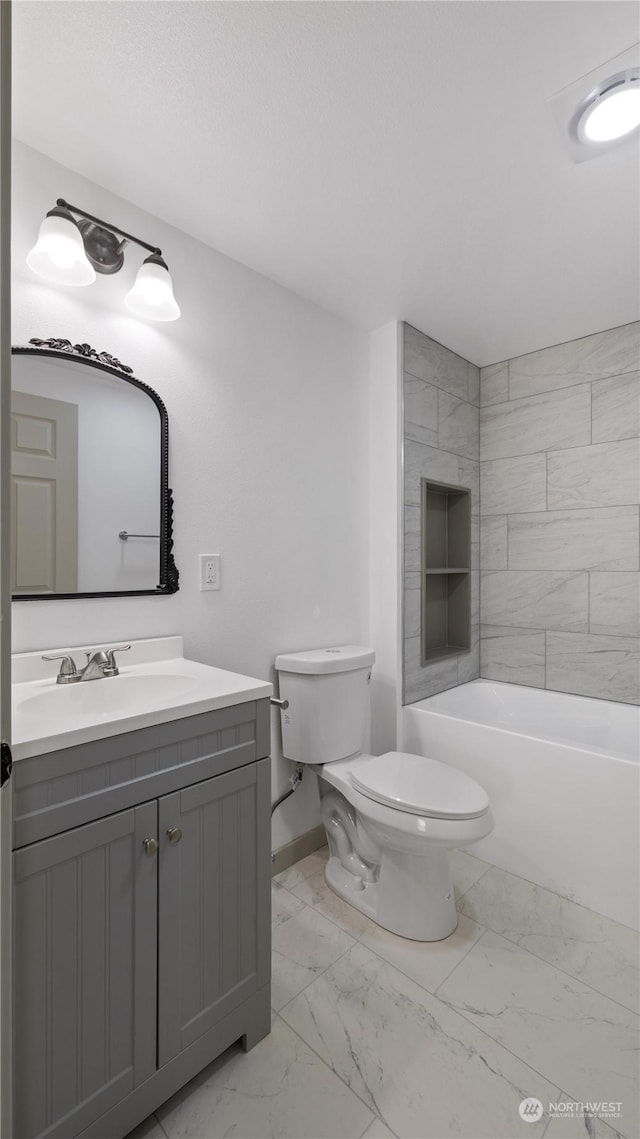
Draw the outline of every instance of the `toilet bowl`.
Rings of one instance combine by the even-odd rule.
[[[339,896],[386,929],[405,937],[422,941],[443,940],[456,929],[457,917],[447,851],[479,841],[494,829],[488,795],[475,780],[447,764],[425,757],[395,751],[376,756],[360,752],[366,721],[373,651],[359,646],[340,646],[331,649],[281,655],[276,659],[281,696],[289,705],[281,713],[283,754],[298,763],[309,763],[319,776],[322,821],[325,827],[330,854],[325,873],[327,883]]]

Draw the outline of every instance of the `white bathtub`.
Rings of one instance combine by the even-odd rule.
[[[478,679],[404,708],[402,750],[434,757],[463,770],[483,785],[490,795],[495,821],[494,833],[470,851],[504,869],[553,890],[635,929],[639,928],[640,803],[640,710],[633,706]]]

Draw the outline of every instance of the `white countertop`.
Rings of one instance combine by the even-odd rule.
[[[273,691],[271,683],[184,659],[182,637],[168,637],[131,642],[131,651],[117,655],[120,676],[57,686],[56,681],[60,662],[42,662],[42,653],[71,655],[80,669],[84,666],[84,653],[108,646],[103,645],[45,650],[13,656],[12,713],[12,752],[14,761],[138,729],[254,700],[269,698]],[[131,707],[109,707],[112,700],[118,705],[118,696],[132,689],[130,677],[149,678],[140,686],[141,692]],[[32,712],[27,702],[45,694],[46,711]],[[179,690],[167,697],[160,694],[160,686],[171,688],[174,679]],[[154,692],[153,677],[158,677],[158,693]]]

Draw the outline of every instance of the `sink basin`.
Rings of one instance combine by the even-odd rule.
[[[145,706],[163,704],[176,698],[182,698],[198,685],[198,679],[192,676],[177,674],[161,674],[157,675],[124,675],[66,685],[58,685],[19,701],[16,708],[22,714],[37,717],[55,717],[86,716],[111,718],[115,715],[131,713]]]

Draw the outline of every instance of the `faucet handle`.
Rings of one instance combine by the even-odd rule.
[[[42,660],[47,661],[62,661],[56,683],[61,684],[72,683],[80,679],[80,674],[77,669],[74,659],[70,655],[42,655]]]
[[[105,675],[113,676],[118,675],[119,671],[114,654],[117,652],[127,651],[131,649],[131,644],[116,646],[104,650],[104,653],[107,659],[106,665],[104,669]]]

